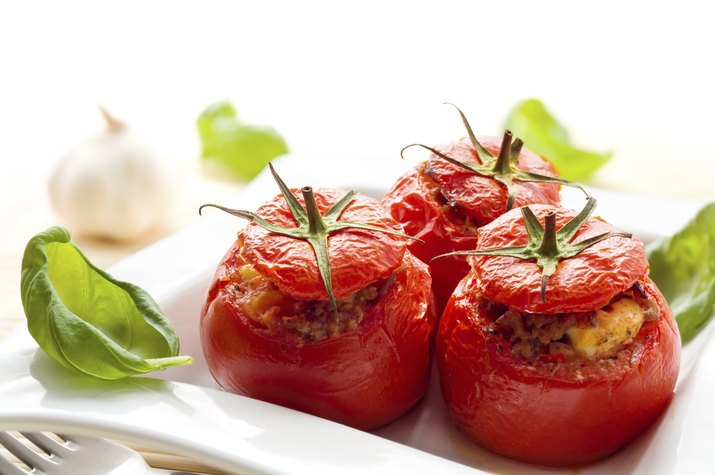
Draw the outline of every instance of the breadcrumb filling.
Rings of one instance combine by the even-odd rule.
[[[499,333],[511,343],[511,351],[531,362],[539,359],[548,360],[574,361],[580,359],[591,360],[613,358],[623,348],[633,341],[644,322],[654,321],[660,316],[656,301],[643,290],[638,282],[633,287],[617,296],[601,309],[590,312],[551,314],[540,314],[519,312],[506,306],[483,299],[480,303],[493,320],[490,331]]]
[[[244,264],[238,271],[240,281],[227,287],[227,291],[231,292],[235,303],[241,310],[243,314],[264,328],[272,335],[284,335],[300,344],[313,343],[337,336],[345,332],[356,329],[362,320],[366,311],[394,283],[394,276],[372,284],[337,302],[337,314],[330,301],[314,300],[298,300],[285,294],[267,278],[262,275],[250,264]]]

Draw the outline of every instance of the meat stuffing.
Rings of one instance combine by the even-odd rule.
[[[248,318],[265,327],[268,333],[286,333],[295,337],[297,343],[302,344],[318,342],[356,328],[362,320],[366,309],[380,296],[384,294],[394,281],[394,276],[366,287],[346,298],[337,301],[337,314],[334,310],[330,301],[308,300],[298,300],[284,294],[269,280],[256,271],[250,264],[246,264],[239,269],[240,283],[231,286],[230,290],[235,298],[236,304]]]
[[[534,360],[545,355],[559,355],[570,361],[580,357],[598,359],[611,357],[623,347],[631,342],[642,326],[643,322],[657,320],[659,313],[657,303],[636,283],[633,287],[617,296],[601,309],[590,312],[554,314],[544,314],[522,313],[499,304],[484,301],[483,305],[495,319],[495,329],[505,337],[512,345],[512,352],[529,360]]]

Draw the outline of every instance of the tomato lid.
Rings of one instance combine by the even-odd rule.
[[[605,306],[613,297],[629,288],[637,281],[646,277],[649,268],[643,244],[638,238],[626,236],[613,226],[598,218],[587,218],[576,231],[569,243],[575,244],[606,233],[615,233],[582,250],[576,255],[559,260],[553,273],[548,277],[543,298],[541,293],[542,270],[534,259],[527,260],[505,255],[474,255],[469,258],[479,278],[479,285],[483,296],[487,299],[507,305],[519,311],[534,313],[558,313],[591,311]],[[529,243],[530,239],[522,209],[513,209],[480,229],[476,251],[513,246],[522,246]],[[529,207],[543,227],[547,214],[553,213],[558,230],[578,214],[574,211],[549,205],[530,205]]]
[[[329,300],[329,296],[322,281],[315,252],[308,241],[271,232],[252,222],[239,232],[240,255],[285,293],[297,299]],[[351,227],[333,232],[327,238],[333,295],[337,299],[342,299],[378,280],[389,276],[401,263],[407,247],[407,238],[383,232]],[[378,201],[362,195],[355,195],[337,220],[374,226],[397,232],[402,232],[401,225],[386,214]],[[256,214],[272,224],[287,228],[296,228],[297,224],[284,197],[279,195],[258,207]],[[315,202],[322,216],[345,196],[345,192],[329,189],[314,190]],[[301,205],[305,207],[305,200],[299,190],[294,189],[290,192],[295,196]]]
[[[490,176],[483,176],[449,162],[432,153],[426,172],[440,187],[443,194],[448,200],[456,203],[480,225],[490,222],[507,211],[508,191],[506,186]],[[514,180],[514,208],[534,203],[551,204],[559,204],[559,183],[529,182]],[[517,168],[525,171],[551,177],[558,178],[558,174],[554,166],[547,160],[523,147],[517,162]],[[439,152],[467,164],[482,164],[470,140],[465,138],[436,148]],[[481,137],[477,140],[487,151],[496,157],[500,152],[502,139],[494,137]]]

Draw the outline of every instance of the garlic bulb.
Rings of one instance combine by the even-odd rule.
[[[159,222],[177,193],[180,174],[178,167],[173,166],[154,150],[147,141],[100,106],[101,111],[107,123],[107,129],[69,150],[58,163],[50,178],[49,191],[51,202],[57,213],[65,219],[74,231],[88,235],[116,240],[129,240],[138,238]]]

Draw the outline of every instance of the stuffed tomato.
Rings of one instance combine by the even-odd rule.
[[[403,225],[407,233],[421,239],[411,243],[409,249],[417,257],[430,266],[437,306],[441,310],[457,284],[469,272],[469,266],[463,258],[452,256],[432,261],[433,257],[455,251],[474,249],[477,239],[477,230],[512,208],[536,203],[555,204],[560,203],[559,190],[561,184],[573,185],[560,179],[554,166],[546,159],[524,148],[520,139],[512,139],[511,132],[506,131],[502,139],[491,137],[475,137],[465,117],[460,112],[469,137],[435,148],[420,146],[430,150],[431,154],[428,160],[420,163],[397,180],[382,201],[389,214]]]
[[[432,343],[436,320],[432,310],[429,269],[407,250],[407,239],[400,225],[387,216],[376,200],[359,195],[345,195],[332,190],[289,190],[280,182],[284,194],[268,201],[253,214],[233,212],[252,221],[242,230],[215,272],[201,316],[201,340],[209,369],[219,385],[228,390],[299,410],[362,429],[372,429],[393,421],[422,398],[429,379]]]
[[[582,213],[544,205],[512,210],[481,229],[470,273],[461,281],[447,305],[438,329],[436,355],[442,392],[452,418],[470,438],[490,450],[518,460],[550,466],[580,465],[603,458],[634,439],[654,422],[670,403],[679,368],[680,339],[676,324],[665,299],[647,275],[648,267],[642,243],[600,220],[589,218],[594,203],[592,199]]]

